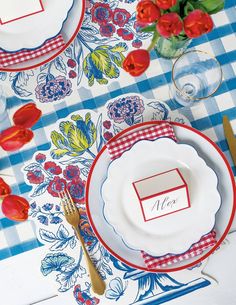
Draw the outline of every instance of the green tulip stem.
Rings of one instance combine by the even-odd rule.
[[[159,39],[160,35],[157,31],[155,31],[152,39],[151,43],[147,49],[148,53],[149,52],[154,48],[156,44],[158,39]]]
[[[88,149],[85,151],[87,152],[95,159],[96,156]]]

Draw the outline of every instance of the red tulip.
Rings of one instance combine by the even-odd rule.
[[[28,211],[30,206],[29,205],[28,201],[24,198],[19,196],[13,195],[9,195],[3,199],[2,204],[2,211],[5,216],[10,219],[16,221],[23,221],[27,219],[28,217]]]
[[[125,71],[126,71],[131,74],[130,75],[134,76],[138,76],[142,74],[148,67],[150,63],[150,56],[148,51],[143,49],[138,49],[140,50],[135,50],[130,52],[125,59],[123,63],[123,67]]]
[[[13,116],[13,120],[15,125],[17,125],[21,126],[25,128],[31,128],[40,118],[42,114],[41,110],[37,108],[35,104],[33,103],[29,103],[25,105],[17,110]]]
[[[11,193],[11,189],[9,185],[1,178],[0,179],[0,198],[4,198],[5,197]]]
[[[176,5],[177,0],[156,0],[156,3],[159,8],[164,9],[168,9],[175,5]]]
[[[139,2],[136,8],[137,14],[137,21],[143,23],[151,23],[157,21],[161,15],[161,12],[159,8],[150,0],[144,0]]]
[[[190,38],[195,38],[200,36],[211,31],[213,27],[213,22],[211,17],[206,13],[198,9],[193,11],[184,19],[184,28],[186,35]]]
[[[179,35],[183,28],[183,24],[178,14],[176,13],[168,13],[162,16],[161,16],[156,26],[157,30],[163,37],[168,38],[172,36],[176,36]]]
[[[25,144],[29,142],[33,137],[33,133],[31,130],[23,128],[24,127],[18,126],[13,126],[3,131],[0,135],[0,145],[4,150],[9,151],[14,151],[19,149]]]

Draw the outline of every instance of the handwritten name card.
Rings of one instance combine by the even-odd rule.
[[[5,24],[34,14],[44,11],[42,0],[0,0],[0,24]]]
[[[187,184],[186,183],[179,169],[175,168],[166,172],[160,173],[159,174],[136,181],[133,184],[134,188],[139,199],[144,221],[149,221],[153,219],[177,212],[190,207],[190,202]]]

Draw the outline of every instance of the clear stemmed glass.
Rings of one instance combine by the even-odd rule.
[[[214,94],[217,90],[222,82],[222,70],[220,64],[217,59],[206,52],[197,50],[192,50],[181,55],[175,62],[172,69],[172,80],[171,91],[172,97],[175,101],[184,106],[191,106],[194,102],[202,100],[207,98]]]

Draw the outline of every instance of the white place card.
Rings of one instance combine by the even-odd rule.
[[[44,11],[42,0],[0,0],[0,24],[5,24],[34,14]]]
[[[139,200],[142,211],[143,216],[145,221],[149,221],[158,218],[190,207],[190,201],[188,189],[187,184],[182,175],[179,169],[176,168],[171,170],[149,177],[133,182],[134,188]]]

